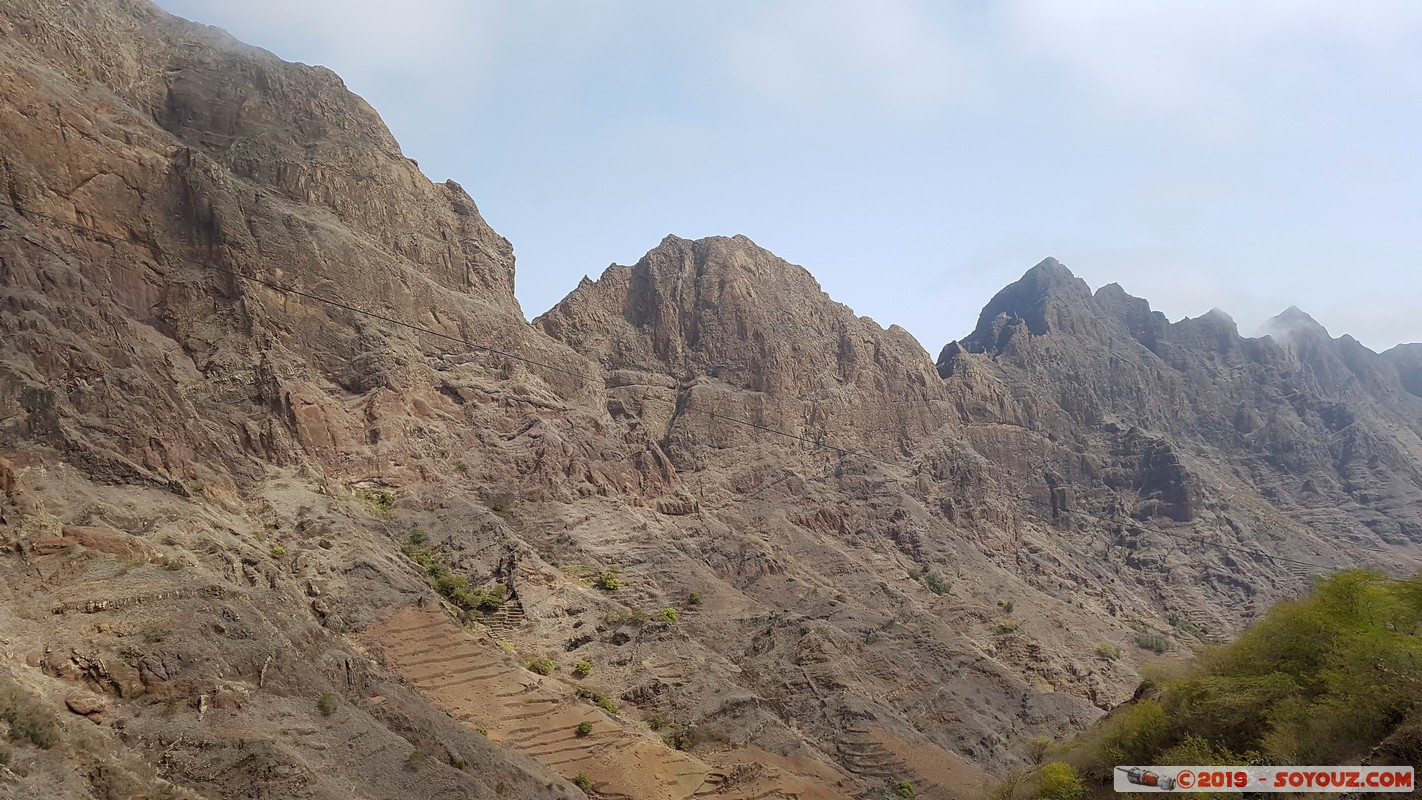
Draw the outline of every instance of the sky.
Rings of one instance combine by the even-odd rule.
[[[461,182],[517,255],[517,294],[526,315],[535,317],[612,263],[631,264],[666,236],[744,235],[814,274],[829,295],[882,324],[906,327],[932,353],[969,332],[990,297],[1048,255],[1059,259],[1094,288],[1115,281],[1174,320],[1221,307],[1250,335],[1271,315],[1297,304],[1337,335],[1349,333],[1377,351],[1422,339],[1422,4],[1409,0],[1116,0],[558,0],[157,0],[170,12],[221,27],[286,59],[330,67],[375,108],[429,177]]]

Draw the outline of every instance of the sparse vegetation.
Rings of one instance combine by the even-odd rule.
[[[693,606],[701,604],[702,600],[700,594],[693,592],[689,595],[688,604]]]
[[[648,719],[646,723],[651,730],[655,731],[659,731],[664,728],[667,724],[664,718],[659,714],[655,714]]]
[[[316,704],[317,710],[325,717],[329,717],[333,715],[336,710],[337,704],[335,696],[331,692],[326,692],[319,697]]]
[[[591,734],[593,729],[591,723],[585,721],[578,724],[575,729],[575,735],[579,737],[585,737]]]
[[[671,733],[663,738],[665,743],[673,749],[681,751],[690,749],[694,742],[691,733],[684,725],[676,724],[671,727]]]
[[[503,605],[507,589],[500,583],[489,589],[471,588],[467,577],[453,574],[440,560],[435,550],[428,545],[428,534],[420,528],[414,528],[401,548],[403,554],[422,568],[427,581],[443,597],[465,613],[490,613],[496,611]]]
[[[1052,744],[1052,740],[1044,736],[1036,736],[1028,740],[1027,747],[1027,755],[1030,762],[1034,765],[1041,765],[1045,758]]]
[[[163,642],[171,633],[170,629],[166,626],[160,623],[151,623],[142,629],[141,635],[145,643],[154,644]]]
[[[528,670],[542,676],[547,676],[552,674],[557,668],[556,664],[551,658],[545,657],[540,657],[529,661],[524,665]]]
[[[1096,650],[1096,655],[1103,660],[1112,661],[1119,660],[1121,655],[1119,647],[1112,643],[1103,641],[1098,644]]]
[[[1158,654],[1163,654],[1175,648],[1174,642],[1169,637],[1162,634],[1151,632],[1142,632],[1136,636],[1136,642],[1138,647],[1154,652]]]
[[[0,719],[9,725],[9,738],[15,741],[24,741],[42,749],[49,749],[58,742],[58,729],[54,721],[48,713],[40,704],[26,696],[17,688],[13,686],[0,687]]]
[[[1012,770],[996,784],[988,795],[989,800],[1013,800],[1019,787],[1027,776],[1023,770]]]
[[[1013,613],[1015,606],[1014,601],[1007,599],[1000,599],[996,602],[998,606],[1005,614],[1009,614]]]
[[[464,460],[456,460],[453,465],[454,469],[463,474],[467,473],[469,470],[469,466]]]
[[[952,587],[951,582],[943,578],[929,568],[911,568],[908,573],[911,579],[921,582],[925,588],[936,595],[944,595],[949,593]]]
[[[997,633],[1001,635],[1009,635],[1017,632],[1021,628],[1021,623],[1015,620],[1004,620],[996,626]]]
[[[615,591],[621,588],[622,582],[615,572],[609,569],[602,572],[596,580],[596,586],[600,589],[607,591]]]
[[[273,545],[271,548],[271,555],[275,558],[283,558],[287,552],[283,546],[279,545]]]
[[[640,624],[649,621],[650,617],[647,612],[640,609],[625,609],[620,611],[614,610],[610,610],[603,615],[604,622],[611,624],[629,624],[627,623]]]
[[[0,767],[8,767],[11,762],[12,758],[10,750],[0,749]]]
[[[466,769],[467,763],[465,759],[461,758],[456,758],[451,762],[451,766],[458,770],[462,771]]]
[[[677,609],[668,607],[669,608],[662,608],[658,615],[658,619],[663,622],[674,623],[678,621],[679,615]]]
[[[353,489],[354,496],[374,515],[389,518],[397,497],[389,491],[378,491],[362,488]]]
[[[585,772],[579,772],[572,778],[570,780],[573,785],[585,792],[591,788],[591,782],[588,776]]]
[[[576,692],[576,696],[580,698],[589,700],[610,714],[617,715],[620,713],[620,709],[614,701],[606,695],[586,687],[580,687]]]
[[[170,559],[163,564],[163,568],[168,571],[179,571],[183,570],[185,566],[183,562],[175,559]]]
[[[1167,623],[1178,632],[1201,640],[1209,634],[1209,629],[1203,626],[1196,625],[1174,613],[1170,613],[1167,617]]]
[[[913,800],[916,796],[914,788],[911,782],[905,780],[901,780],[894,786],[894,792],[897,797],[907,800]]]
[[[584,678],[588,676],[592,669],[592,664],[587,661],[578,661],[573,668],[572,672],[575,677]]]
[[[484,505],[490,510],[501,517],[508,518],[512,515],[511,510],[514,503],[514,497],[507,494],[502,494],[484,500]]]
[[[419,749],[415,749],[407,756],[406,763],[407,768],[413,770],[419,769],[427,760],[427,756]]]

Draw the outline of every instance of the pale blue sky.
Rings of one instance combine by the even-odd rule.
[[[1318,0],[1080,0],[947,3],[911,0],[403,0],[158,0],[173,13],[220,26],[287,59],[329,66],[371,103],[430,178],[463,183],[518,255],[517,292],[526,314],[535,316],[612,262],[631,264],[669,232],[686,237],[741,233],[812,272],[832,296],[880,322],[907,327],[931,353],[970,330],[989,297],[1045,256],[1056,256],[1094,287],[1115,281],[1175,319],[1223,307],[1251,334],[1267,316],[1296,303],[1337,334],[1350,333],[1377,350],[1422,338],[1422,3]]]

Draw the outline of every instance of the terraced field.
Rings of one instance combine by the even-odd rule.
[[[715,798],[727,800],[846,800],[847,796],[768,763],[757,762],[714,765],[672,748],[651,732],[576,697],[573,684],[529,672],[491,641],[470,635],[439,609],[409,606],[366,632],[366,639],[383,653],[391,667],[446,713],[568,777],[586,773],[597,796],[633,800],[686,800],[690,798]],[[582,736],[577,731],[585,722],[592,729]]]

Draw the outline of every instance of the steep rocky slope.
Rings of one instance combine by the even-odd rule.
[[[1267,339],[1244,339],[1221,313],[1172,324],[1115,286],[1093,292],[1050,259],[990,301],[975,331],[934,360],[901,328],[884,328],[826,297],[809,273],[740,238],[666,239],[633,267],[612,266],[529,326],[513,297],[513,254],[458,185],[430,183],[403,155],[375,113],[325,69],[292,64],[134,0],[0,0],[0,414],[0,696],[11,761],[0,769],[0,797],[579,797],[581,792],[627,798],[880,798],[905,779],[924,797],[970,797],[995,773],[1022,764],[1032,735],[1065,736],[1132,694],[1151,644],[1190,645],[1226,633],[1331,564],[1415,565],[1422,506],[1422,360],[1415,345],[1376,355],[1290,311]]]

